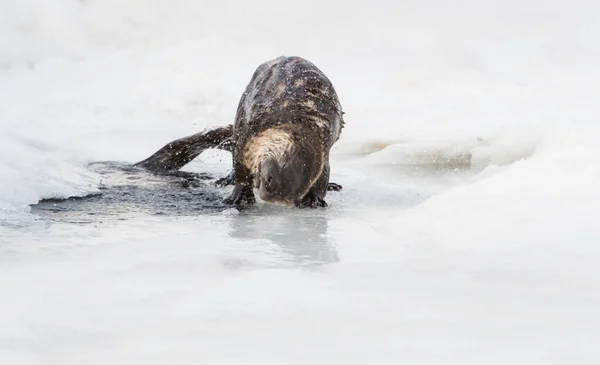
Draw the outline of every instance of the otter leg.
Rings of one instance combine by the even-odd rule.
[[[327,207],[328,205],[324,199],[326,195],[327,190],[329,190],[330,185],[340,186],[334,183],[330,184],[329,179],[330,170],[329,163],[327,162],[319,178],[311,188],[307,194],[303,197],[301,201],[296,204],[299,208],[304,208],[308,207],[312,208],[323,207]]]
[[[224,200],[224,203],[230,205],[251,205],[256,202],[253,190],[251,185],[245,185],[237,183],[232,193],[229,197]]]
[[[232,124],[224,127],[211,128],[196,134],[173,141],[165,145],[151,156],[142,161],[136,163],[134,166],[142,167],[155,173],[165,173],[177,171],[190,162],[207,149],[212,148],[216,148],[231,152],[233,150],[232,131]]]

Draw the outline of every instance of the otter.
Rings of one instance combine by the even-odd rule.
[[[250,205],[255,203],[254,188],[263,201],[292,207],[326,207],[326,191],[339,191],[343,186],[329,181],[330,170],[329,151],[338,139],[344,126],[343,113],[340,102],[331,81],[312,63],[302,58],[283,56],[262,64],[256,69],[239,102],[234,123],[226,126],[209,128],[199,133],[170,142],[146,159],[133,165],[158,173],[171,173],[178,170],[209,148],[221,149],[232,153],[233,167],[229,175],[215,182],[219,186],[235,185],[232,194],[223,201],[231,205]]]
[[[330,168],[329,158],[330,150],[339,138],[344,125],[342,108],[336,92],[331,82],[320,69],[307,60],[300,57],[288,57],[282,56],[262,64],[256,69],[239,102],[232,133],[233,153],[233,169],[229,176],[218,181],[221,186],[235,184],[233,191],[225,200],[226,204],[241,205],[255,203],[254,188],[258,193],[259,198],[265,202],[292,207],[327,207],[325,199],[327,190],[339,190],[342,186],[329,182]]]

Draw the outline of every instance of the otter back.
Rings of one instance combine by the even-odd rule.
[[[342,109],[338,97],[330,80],[312,63],[300,57],[281,57],[264,63],[258,67],[240,100],[233,128],[233,136],[237,152],[241,152],[250,137],[258,135],[262,131],[280,124],[301,123],[303,127],[315,131],[320,139],[314,143],[322,143],[327,151],[338,140],[343,126]]]

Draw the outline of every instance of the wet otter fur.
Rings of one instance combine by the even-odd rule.
[[[331,82],[315,65],[299,57],[280,57],[260,65],[256,70],[239,103],[234,124],[209,128],[201,132],[168,143],[152,155],[133,165],[158,174],[171,174],[176,172],[207,149],[214,148],[231,152],[233,157],[233,168],[230,174],[216,182],[218,186],[235,185],[233,192],[224,202],[237,205],[255,203],[254,188],[258,193],[260,198],[267,202],[299,207],[323,207],[327,205],[324,199],[328,190],[341,191],[342,186],[329,181],[329,150],[338,139],[344,124],[340,103]]]
[[[224,202],[235,205],[255,204],[254,189],[262,201],[293,207],[326,207],[325,197],[327,190],[339,190],[341,186],[329,183],[330,168],[329,163],[329,152],[339,137],[344,124],[341,104],[330,80],[312,63],[300,57],[282,57],[261,64],[255,71],[240,100],[233,126],[233,170],[229,176],[217,182],[221,185],[235,184],[234,190]]]
[[[158,174],[166,174],[175,172],[179,170],[198,156],[207,149],[220,149],[231,152],[233,151],[232,138],[232,125],[208,128],[201,132],[169,142],[153,154],[147,158],[134,164],[135,167],[140,167]]]

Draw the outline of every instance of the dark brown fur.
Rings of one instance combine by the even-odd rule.
[[[216,148],[231,151],[233,150],[232,138],[232,125],[227,125],[229,126],[212,128],[196,134],[173,141],[165,145],[151,156],[142,161],[138,162],[134,166],[142,167],[150,171],[157,173],[164,173],[177,171],[190,162],[208,148]]]
[[[258,136],[273,130],[282,130],[289,134],[294,146],[292,154],[286,159],[302,161],[299,166],[306,166],[306,171],[288,172],[282,172],[281,202],[287,201],[290,196],[284,196],[285,188],[296,179],[305,179],[310,170],[317,174],[303,195],[294,197],[294,206],[327,206],[324,200],[329,184],[329,150],[338,139],[343,127],[343,115],[338,97],[329,79],[313,64],[299,57],[281,57],[258,66],[240,101],[233,127],[233,174],[225,183],[235,183],[234,191],[227,201],[231,204],[254,203],[254,195],[252,188],[258,175],[254,165],[248,162],[248,154],[258,154],[251,141]],[[260,164],[266,157],[258,157]]]

